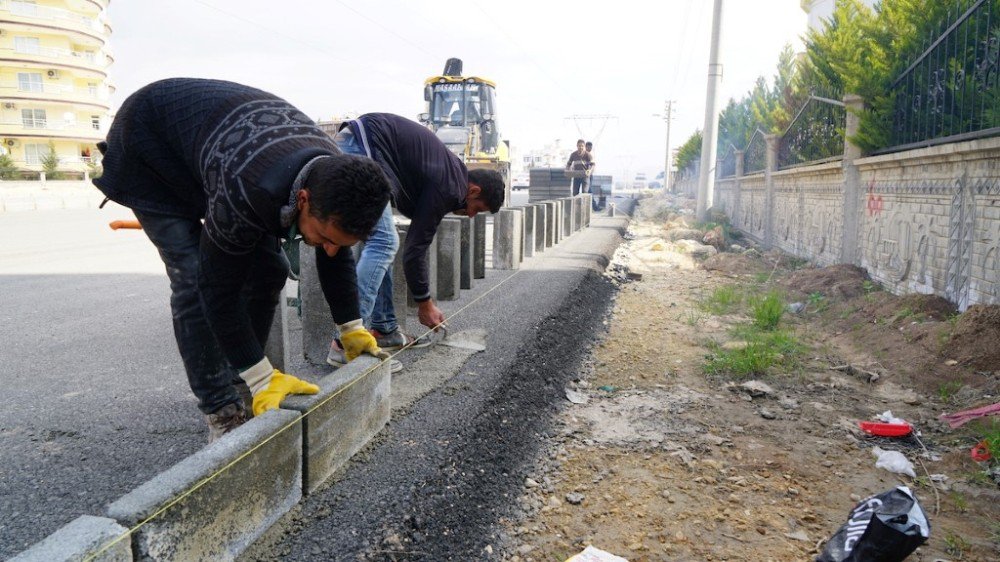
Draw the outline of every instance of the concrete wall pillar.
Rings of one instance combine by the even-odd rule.
[[[765,227],[764,244],[769,248],[774,246],[774,225],[775,187],[774,183],[773,172],[776,171],[778,142],[780,137],[774,134],[765,135],[766,149],[765,184],[766,191],[765,196]]]
[[[460,288],[466,290],[472,289],[474,253],[475,247],[475,232],[473,226],[473,219],[468,217],[458,217],[458,221],[460,225],[461,232],[460,237],[461,248],[460,271]]]
[[[518,210],[511,208],[502,208],[494,217],[493,244],[493,268],[500,270],[514,270],[520,268],[520,249],[522,245],[521,237],[522,231],[522,215]]]
[[[438,245],[437,250],[437,284],[436,297],[440,302],[459,299],[461,282],[461,222],[456,218],[446,217],[439,224],[436,236]]]
[[[530,204],[521,208],[523,214],[522,223],[523,227],[522,248],[522,257],[532,257],[534,253],[536,225],[535,217],[536,213],[536,208]]]
[[[864,101],[860,96],[849,94],[844,97],[844,101],[846,110],[844,154],[842,164],[844,173],[843,208],[843,231],[840,252],[840,263],[860,264],[859,249],[859,236],[862,213],[861,199],[863,192],[861,177],[859,169],[855,162],[862,157],[862,150],[849,140],[858,133],[860,122],[860,115],[865,106]]]
[[[733,206],[730,218],[731,223],[734,227],[743,228],[741,220],[741,179],[744,173],[744,151],[738,149],[735,153],[735,173],[733,187]]]
[[[484,214],[477,214],[473,219],[474,242],[473,261],[473,279],[481,279],[485,278],[485,262],[487,216]]]
[[[301,243],[299,249],[300,263],[299,287],[301,312],[303,353],[306,360],[315,364],[325,364],[330,344],[335,334],[336,326],[320,285],[315,256],[316,249]]]

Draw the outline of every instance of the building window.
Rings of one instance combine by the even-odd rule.
[[[10,3],[10,10],[12,14],[20,16],[34,16],[38,13],[36,1],[32,0],[15,0]]]
[[[25,160],[28,165],[41,165],[43,159],[50,151],[50,147],[46,144],[25,144],[24,148],[25,150]]]
[[[22,109],[22,120],[24,128],[45,128],[47,120],[46,117],[46,111],[43,109]]]
[[[101,126],[100,120],[100,116],[98,115],[93,115],[92,114],[91,119],[92,128],[96,130],[100,130]]]
[[[96,83],[88,83],[88,87],[87,85],[89,95],[93,97],[97,97],[98,95],[98,84]]]
[[[19,91],[26,92],[43,92],[43,82],[41,73],[17,73]]]
[[[15,52],[22,54],[40,54],[40,42],[38,37],[15,37]]]

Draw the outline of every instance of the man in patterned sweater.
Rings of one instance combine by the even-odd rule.
[[[93,182],[110,199],[131,208],[165,263],[172,290],[171,303],[175,335],[190,385],[209,424],[211,441],[244,422],[249,415],[238,390],[245,384],[252,396],[253,415],[278,407],[287,394],[315,394],[319,387],[273,369],[263,350],[290,264],[281,249],[299,241],[314,246],[321,285],[349,356],[381,352],[360,319],[353,253],[342,249],[368,236],[389,200],[390,188],[383,171],[371,160],[342,153],[325,133],[300,111],[279,97],[250,87],[224,81],[180,78],[153,82],[125,100],[102,148],[104,174]]]

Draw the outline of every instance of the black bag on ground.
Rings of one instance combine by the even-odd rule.
[[[815,558],[815,562],[901,562],[928,539],[930,528],[926,516],[908,487],[900,486],[894,489],[866,499],[859,503],[851,512],[849,519],[827,543],[822,553]]]

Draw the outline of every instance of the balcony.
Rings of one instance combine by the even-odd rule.
[[[44,25],[77,32],[96,38],[103,43],[106,35],[106,26],[102,18],[94,18],[81,15],[68,10],[38,5],[18,0],[0,0],[0,16],[5,14],[10,16],[12,22],[39,25]]]
[[[10,61],[19,61],[31,65],[37,65],[42,68],[54,66],[59,67],[70,67],[83,73],[102,78],[106,77],[107,59],[102,53],[98,53],[28,45],[22,45],[14,48],[0,48],[0,58],[6,59]]]
[[[0,122],[0,136],[7,137],[63,138],[82,139],[95,141],[104,139],[105,133],[99,129],[88,123],[66,122],[59,122],[43,119],[21,119],[13,120],[8,118]]]
[[[109,96],[105,93],[101,93],[99,89],[80,88],[69,85],[27,81],[21,82],[0,81],[0,97],[4,102],[35,101],[57,102],[71,104],[84,104],[106,109],[110,109]]]

